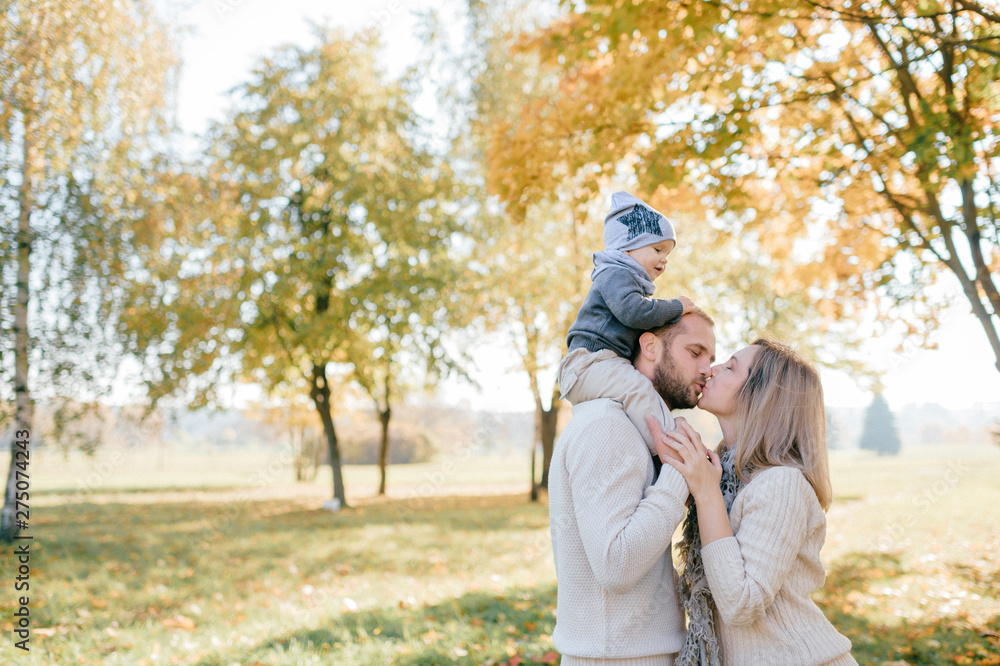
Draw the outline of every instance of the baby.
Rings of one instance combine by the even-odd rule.
[[[559,365],[558,381],[564,398],[575,404],[602,397],[611,397],[622,402],[627,415],[642,435],[651,451],[657,450],[644,417],[651,415],[658,420],[664,432],[674,429],[673,419],[667,407],[649,379],[634,368],[632,363],[638,339],[642,332],[675,322],[695,306],[685,297],[666,300],[649,298],[655,291],[654,280],[664,272],[667,256],[676,245],[675,231],[667,218],[626,191],[612,194],[611,212],[605,217],[604,236],[605,251],[594,253],[593,284],[569,332],[567,340],[569,352]]]

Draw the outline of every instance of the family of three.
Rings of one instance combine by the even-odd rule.
[[[654,281],[664,270],[677,238],[669,219],[634,196],[616,192],[604,229],[605,250],[594,255],[593,285],[568,335],[569,352],[559,367],[559,382],[565,398],[574,404],[571,420],[556,444],[549,471],[550,522],[558,586],[557,621],[552,638],[565,666],[581,664],[729,666],[853,664],[850,641],[836,630],[810,598],[826,579],[820,555],[826,532],[825,511],[831,502],[822,389],[816,369],[786,345],[763,338],[733,354],[727,362],[715,365],[715,339],[711,317],[687,299],[654,299]],[[683,418],[674,419],[669,410],[698,407],[717,417],[723,441],[712,451]],[[671,538],[684,520],[680,577],[673,566]]]

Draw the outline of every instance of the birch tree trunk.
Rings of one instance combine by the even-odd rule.
[[[33,423],[33,413],[28,381],[30,345],[28,323],[30,260],[32,233],[30,218],[32,207],[32,179],[30,171],[31,137],[31,126],[27,117],[24,124],[25,132],[23,146],[22,181],[19,188],[18,199],[19,212],[17,238],[17,268],[16,301],[14,311],[15,355],[15,371],[14,384],[16,409],[13,434],[10,444],[11,458],[6,485],[4,506],[0,515],[0,539],[11,541],[17,532],[14,520],[15,512],[15,442],[20,438],[15,434],[23,431],[30,433]]]

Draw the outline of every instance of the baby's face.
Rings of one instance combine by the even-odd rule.
[[[633,250],[631,250],[625,252],[644,268],[649,275],[650,279],[655,281],[657,277],[664,272],[667,261],[667,257],[674,247],[676,242],[669,240],[665,240],[660,242]]]

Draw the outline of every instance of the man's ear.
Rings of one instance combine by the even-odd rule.
[[[638,354],[650,361],[655,361],[661,341],[656,335],[650,332],[643,332],[638,339]]]

